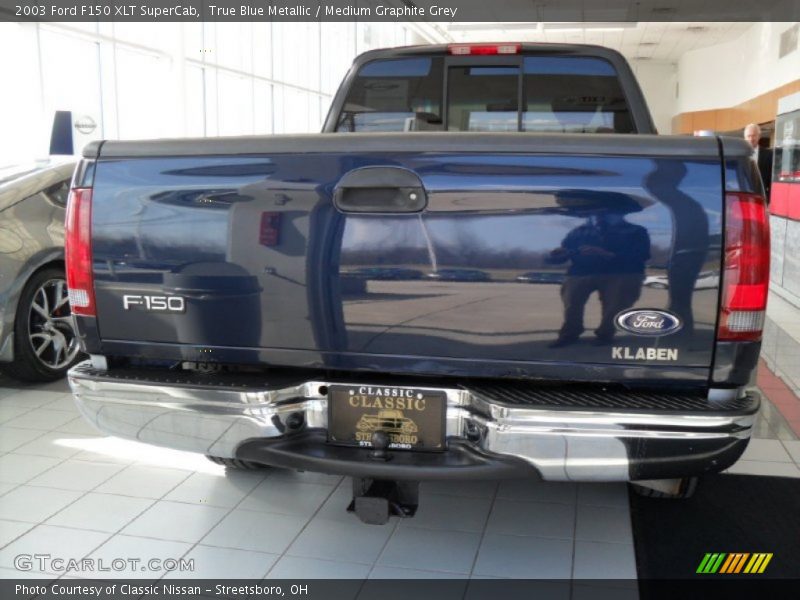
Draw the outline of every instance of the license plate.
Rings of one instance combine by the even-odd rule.
[[[329,385],[328,441],[335,444],[360,446],[367,448],[372,447],[372,435],[380,430],[389,435],[389,448],[397,450],[445,450],[445,426],[446,392],[403,387]]]

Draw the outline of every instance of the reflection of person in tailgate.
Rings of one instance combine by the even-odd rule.
[[[598,292],[602,308],[602,318],[599,327],[595,331],[597,344],[611,343],[615,331],[614,318],[621,311],[631,306],[639,297],[644,277],[645,262],[650,258],[650,239],[646,228],[626,222],[623,214],[632,210],[620,206],[590,216],[586,222],[568,233],[559,247],[550,253],[549,262],[558,263],[572,261],[561,289],[561,296],[564,307],[564,321],[557,339],[549,346],[555,348],[565,346],[576,342],[584,330],[583,316],[585,306],[592,292]]]
[[[377,415],[362,415],[356,426],[359,431],[372,431],[381,430],[388,433],[416,433],[418,429],[417,425],[410,419],[404,416],[402,411],[398,410],[380,410]]]

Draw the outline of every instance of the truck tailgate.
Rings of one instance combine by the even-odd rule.
[[[717,140],[658,136],[416,133],[412,134],[359,134],[150,142],[105,142],[96,157],[92,211],[93,256],[98,328],[104,354],[194,361],[463,375],[606,380],[661,378],[707,381],[712,360],[718,308],[723,190],[721,159]]]

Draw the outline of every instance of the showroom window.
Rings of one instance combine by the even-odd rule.
[[[253,132],[253,78],[223,71],[219,71],[217,79],[218,93],[218,134],[222,136]]]
[[[116,97],[118,136],[122,139],[139,139],[163,137],[164,133],[170,126],[168,122],[173,111],[171,104],[175,102],[174,96],[165,92],[171,89],[169,79],[171,67],[169,60],[152,54],[118,48],[116,54]],[[148,85],[141,85],[141,75],[147,73]]]
[[[77,116],[89,116],[97,125],[93,138],[119,139],[318,132],[334,94],[358,53],[374,48],[412,43],[408,30],[379,23],[283,23],[279,26],[268,22],[238,23],[156,22],[144,30],[135,23],[54,23],[9,23],[0,37],[0,49],[15,60],[0,62],[0,74],[5,79],[24,78],[30,83],[2,100],[6,113],[16,115],[5,133],[17,143],[0,148],[0,160],[6,163],[29,160],[46,155],[55,111],[70,111]]]
[[[205,111],[204,72],[202,68],[193,66],[189,66],[186,70],[185,91],[185,109],[183,114],[185,131],[187,136],[194,137],[201,137],[206,135],[205,118]]]
[[[42,93],[44,108],[49,117],[48,122],[52,123],[52,117],[56,110],[67,110],[82,115],[90,115],[98,124],[102,131],[103,113],[100,74],[100,64],[99,43],[61,34],[47,29],[42,29],[40,39],[42,74],[41,80],[43,88]],[[74,65],[81,65],[81,69],[76,69]]]

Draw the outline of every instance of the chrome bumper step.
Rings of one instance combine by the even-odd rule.
[[[517,383],[491,384],[480,383],[436,385],[415,379],[394,378],[391,385],[441,390],[447,395],[446,436],[452,443],[467,444],[483,456],[496,456],[502,462],[518,458],[531,466],[546,480],[599,481],[622,481],[683,476],[693,472],[718,471],[732,464],[744,450],[761,400],[756,392],[716,403],[697,395],[675,395],[666,393],[618,392]],[[68,378],[81,413],[101,431],[129,439],[222,457],[235,457],[246,442],[286,440],[294,433],[288,423],[300,420],[306,430],[326,432],[328,413],[327,387],[333,383],[362,384],[366,374],[341,380],[304,378],[318,373],[281,373],[265,383],[263,374],[232,377],[151,371],[97,370],[87,362],[72,368]],[[346,472],[350,467],[335,459],[326,467],[329,472]],[[368,451],[359,449],[345,461],[367,460]],[[303,468],[301,455],[294,468]]]

